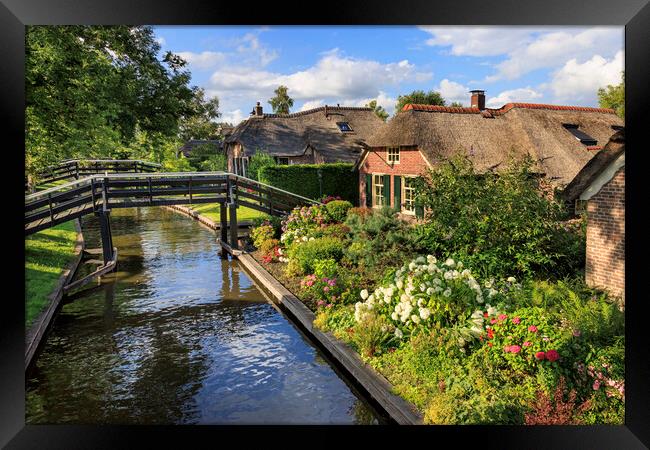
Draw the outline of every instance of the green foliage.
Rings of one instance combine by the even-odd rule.
[[[335,222],[341,222],[345,221],[349,209],[353,207],[352,203],[344,200],[334,200],[326,204],[326,209],[330,219]]]
[[[207,143],[194,147],[187,158],[194,170],[205,171],[227,171],[227,158],[225,154],[221,152],[216,144],[211,143]]]
[[[272,216],[265,214],[260,214],[260,215],[252,219],[252,229],[256,228],[262,225],[270,225],[273,229],[274,233],[273,237],[280,239],[281,234],[282,222],[283,218],[276,216]]]
[[[256,248],[260,248],[263,242],[274,237],[275,233],[272,225],[268,224],[262,224],[252,228],[250,232],[250,236],[253,240],[253,244]]]
[[[259,171],[259,181],[302,196],[313,199],[319,199],[328,194],[334,194],[354,204],[358,204],[358,174],[352,171],[353,163],[329,163],[322,164],[278,165],[264,168]],[[318,175],[319,170],[322,176],[320,183]]]
[[[282,232],[281,241],[288,247],[292,245],[294,241],[305,241],[311,237],[317,237],[317,232],[326,221],[327,214],[324,206],[318,205],[313,205],[308,207],[306,206],[294,208],[284,221],[282,221]]]
[[[485,276],[505,277],[511,275],[540,275],[561,277],[575,269],[571,252],[579,247],[568,244],[573,240],[580,240],[581,236],[561,227],[559,221],[564,211],[559,203],[542,195],[536,177],[531,173],[532,160],[512,161],[500,174],[478,174],[469,159],[464,156],[459,156],[444,163],[434,171],[429,171],[427,177],[416,179],[416,195],[427,210],[425,222],[419,229],[428,251],[443,256],[452,255],[461,259],[476,271]]]
[[[347,259],[352,263],[360,266],[378,277],[386,267],[400,267],[405,260],[418,253],[421,248],[410,226],[397,217],[396,211],[386,207],[366,215],[348,214],[345,224],[350,228],[351,244],[346,249],[345,254]]]
[[[381,106],[377,105],[377,100],[375,99],[366,104],[365,107],[373,109],[374,113],[383,121],[386,122],[387,119],[389,115],[387,111]]]
[[[343,244],[340,240],[330,237],[324,237],[310,240],[306,242],[297,243],[289,247],[288,254],[292,267],[298,274],[313,273],[315,260],[332,259],[339,262],[343,254]]]
[[[271,104],[274,113],[279,114],[289,114],[290,110],[294,103],[293,99],[288,96],[288,87],[281,85],[274,91],[275,96],[268,101],[269,104]]]
[[[191,109],[190,114],[184,115],[181,119],[179,125],[179,136],[181,140],[186,141],[194,139],[215,139],[219,137],[221,128],[214,120],[220,117],[219,106],[219,101],[217,97],[209,99],[205,99],[205,92],[203,88],[195,88],[193,97],[190,103]]]
[[[624,119],[625,117],[625,83],[624,81],[625,75],[623,71],[621,83],[617,85],[609,85],[605,88],[599,88],[597,92],[599,100],[600,107],[614,109],[619,116]]]
[[[341,301],[341,295],[345,288],[345,282],[339,275],[339,267],[336,261],[331,259],[314,260],[312,264],[314,273],[304,277],[300,284],[301,288],[303,294],[316,301],[317,307],[322,307],[336,303]]]
[[[368,314],[361,323],[357,322],[353,328],[352,340],[359,350],[361,354],[367,357],[372,357],[379,353],[389,345],[394,339],[393,328],[383,316],[375,314]]]
[[[270,238],[268,238],[261,241],[258,247],[262,255],[267,255],[272,254],[275,248],[279,246],[279,241],[276,239]]]
[[[314,323],[315,326],[323,331],[331,331],[337,336],[348,335],[341,333],[350,329],[355,325],[354,314],[353,310],[350,305],[331,308],[321,308],[317,313]]]
[[[277,165],[275,159],[267,153],[263,152],[257,149],[254,153],[250,158],[247,170],[247,177],[258,181],[265,182],[259,175],[261,170],[268,167],[273,167]]]
[[[160,46],[156,43],[153,28],[146,26],[28,26],[26,30],[25,78],[26,82],[26,172],[33,174],[47,166],[69,158],[100,158],[123,157],[138,150],[131,147],[138,139],[138,134],[147,139],[155,149],[160,143],[176,140],[180,121],[196,114],[196,88],[189,88],[190,73],[184,69],[185,63],[182,59],[168,52],[160,62],[158,55]],[[155,150],[155,161],[162,162],[162,152]],[[172,150],[165,156],[170,158],[176,153]]]
[[[430,90],[432,91],[425,92],[421,90],[415,90],[409,94],[403,95],[399,95],[397,101],[395,109],[398,113],[407,104],[417,104],[434,105],[445,106],[446,102],[439,92]]]

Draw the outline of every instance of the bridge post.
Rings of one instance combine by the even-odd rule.
[[[98,216],[100,224],[100,229],[102,245],[102,249],[104,264],[106,264],[113,259],[113,246],[112,235],[110,225],[110,210],[105,210],[103,209],[94,213]]]
[[[220,204],[220,237],[222,242],[227,243],[228,239],[228,233],[227,226],[228,228],[227,217],[227,202],[225,202]]]
[[[228,194],[229,202],[229,208],[230,230],[230,245],[232,249],[238,249],[238,237],[237,210],[237,206],[235,197],[234,193],[235,189],[234,180],[229,183],[229,196]]]

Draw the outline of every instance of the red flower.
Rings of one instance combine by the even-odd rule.
[[[488,313],[486,312],[484,312],[483,317],[486,318],[488,317]]]
[[[552,362],[553,362],[559,359],[559,353],[555,350],[550,350],[546,352],[546,359]]]
[[[520,319],[519,317],[516,317],[512,319],[512,322],[515,324],[519,324],[521,320]]]
[[[520,352],[521,351],[521,347],[518,345],[514,345],[510,346],[510,352],[516,354]]]
[[[492,328],[488,328],[487,334],[488,338],[488,339],[492,339],[494,337],[494,333]]]
[[[494,324],[498,321],[497,320],[493,318],[494,319],[491,319],[490,323],[493,324]]]
[[[535,358],[539,360],[544,360],[545,358],[545,353],[542,351],[540,351],[535,354]]]
[[[528,327],[528,331],[531,332],[535,333],[539,330],[538,329],[536,326],[532,325]]]
[[[492,348],[493,344],[492,342],[488,342],[487,344],[490,348],[491,346]]]
[[[500,314],[498,317],[498,320],[501,321],[505,320],[507,317],[508,316],[504,314]]]

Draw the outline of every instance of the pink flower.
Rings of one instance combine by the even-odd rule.
[[[573,332],[573,336],[575,337],[579,337],[581,334],[580,330],[574,330]]]
[[[519,324],[521,320],[519,317],[516,317],[512,319],[512,322],[515,324]]]
[[[510,352],[516,354],[520,352],[521,351],[521,347],[518,345],[514,345],[510,346]]]
[[[509,346],[505,346],[504,348],[504,352],[509,353],[511,350],[511,346],[507,345]]]
[[[535,333],[539,330],[538,329],[536,326],[532,325],[528,327],[528,331],[531,332]]]
[[[532,345],[533,344],[529,341],[525,341],[523,344],[524,347],[528,347]]]
[[[540,351],[535,354],[535,358],[539,360],[544,360],[546,355],[545,354],[543,351]]]
[[[595,391],[599,390],[600,386],[600,382],[601,381],[597,380],[593,383],[592,387],[594,391]]]
[[[309,280],[305,282],[305,285],[309,287],[310,287],[315,283],[311,280]]]
[[[330,289],[330,287],[329,286],[325,286],[323,289],[324,292],[328,292]]]
[[[548,350],[546,353],[546,359],[552,362],[553,362],[559,359],[559,353],[555,350]]]
[[[498,321],[497,320],[493,318],[494,319],[491,319],[490,323],[493,324],[494,324]]]
[[[508,316],[504,314],[500,314],[498,317],[498,320],[501,321],[505,320],[507,317]]]

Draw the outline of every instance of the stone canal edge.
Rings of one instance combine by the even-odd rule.
[[[395,422],[401,425],[419,425],[423,423],[423,418],[415,406],[401,397],[393,393],[393,387],[384,377],[362,361],[358,354],[350,347],[333,336],[314,327],[315,314],[308,308],[265,269],[248,253],[241,251],[231,251],[230,246],[226,245],[222,247],[236,258],[264,291],[271,296],[272,300],[283,309],[292,320],[331,358],[345,371],[347,376],[356,381],[361,390]],[[186,207],[173,205],[166,207],[194,218],[213,230],[219,230],[219,225],[215,222]]]

